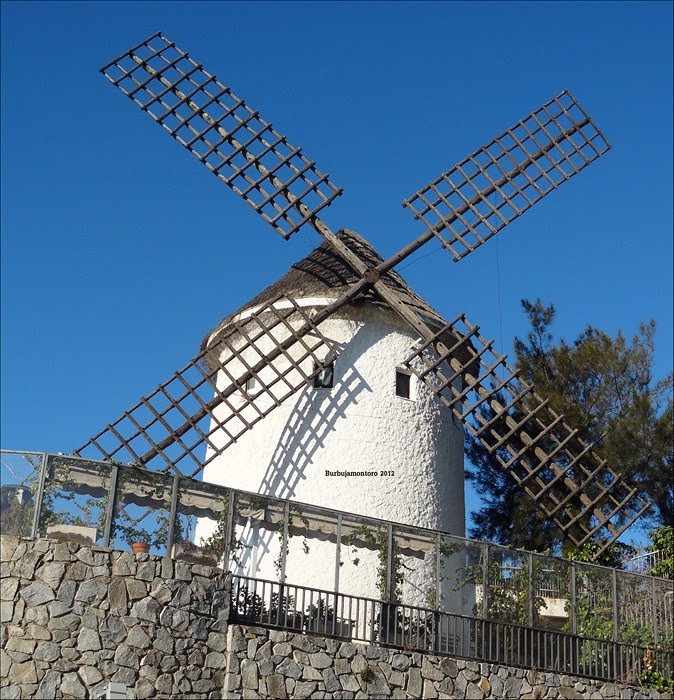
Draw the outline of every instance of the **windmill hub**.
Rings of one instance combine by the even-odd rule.
[[[363,275],[364,279],[370,284],[373,285],[378,282],[381,276],[377,270],[373,269],[368,269]]]

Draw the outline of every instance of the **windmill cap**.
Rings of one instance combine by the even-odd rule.
[[[335,250],[327,240],[301,260],[293,264],[285,274],[244,305],[226,317],[204,337],[201,346],[203,351],[218,334],[247,312],[265,304],[282,294],[297,300],[303,300],[313,306],[325,306],[362,278]],[[397,272],[390,272],[382,278],[385,284],[397,293],[401,299],[427,323],[434,328],[440,328],[446,323],[440,314],[412,290]],[[382,258],[363,237],[351,230],[343,229],[336,234],[368,267],[375,267],[382,262]],[[369,303],[383,309],[389,309],[388,304],[379,300],[371,290],[366,290],[356,298],[355,302],[360,306]]]

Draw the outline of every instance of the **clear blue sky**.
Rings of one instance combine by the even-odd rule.
[[[587,324],[632,335],[641,320],[658,321],[656,370],[662,376],[672,367],[672,4],[663,2],[396,3],[2,2],[2,447],[67,452],[78,446],[195,354],[204,332],[275,279],[320,242],[309,229],[286,242],[98,74],[98,68],[159,28],[244,98],[346,190],[324,217],[334,229],[346,226],[361,232],[385,255],[393,253],[419,232],[401,201],[555,93],[570,88],[612,142],[613,150],[501,233],[499,237],[456,265],[442,250],[407,267],[402,274],[448,319],[463,311],[510,353],[513,335],[527,331],[518,300],[539,296],[558,305],[557,333],[572,340]]]

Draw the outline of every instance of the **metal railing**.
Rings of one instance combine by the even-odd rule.
[[[642,553],[625,560],[623,563],[625,570],[633,572],[648,574],[657,564],[664,562],[667,558],[667,553],[663,550],[656,550]]]
[[[543,630],[408,605],[249,577],[234,576],[230,617],[231,622],[277,628],[303,633],[325,635],[342,639],[493,663],[636,684],[647,663],[654,664],[666,678],[673,674],[674,654],[661,650],[647,651],[651,659],[646,659],[647,649],[628,644],[584,637],[556,631]]]
[[[489,646],[499,640],[500,657],[528,658],[535,652],[555,668],[570,658],[578,668],[587,657],[599,670],[585,669],[584,674],[627,673],[630,649],[670,647],[674,624],[672,581],[664,579],[502,547],[440,532],[242,491],[125,465],[50,454],[5,451],[1,453],[0,532],[6,534],[68,538],[120,549],[143,541],[151,553],[234,569],[237,574],[271,578],[253,568],[255,544],[244,538],[256,531],[281,585],[303,588],[307,571],[320,567],[327,583],[310,582],[315,588],[302,589],[300,617],[290,627],[332,634],[371,642],[374,619],[390,615],[387,642],[405,647],[415,635],[424,638],[422,648],[428,648],[428,636],[433,629],[433,650],[474,658],[490,658]],[[323,589],[332,591],[334,615],[328,619],[324,601],[305,596]],[[423,590],[406,572],[421,568],[427,572]],[[267,624],[274,624],[272,611],[282,609],[269,599],[266,603]],[[205,540],[198,534],[200,527],[214,534]],[[401,610],[406,610],[401,622],[397,621]]]

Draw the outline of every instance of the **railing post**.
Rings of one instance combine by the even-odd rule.
[[[335,566],[333,608],[333,635],[335,632],[336,625],[339,609],[339,598],[338,594],[339,590],[339,582],[341,563],[341,537],[342,515],[340,512],[337,517],[336,534],[336,551]]]
[[[441,586],[441,537],[440,532],[436,532],[436,556],[435,569],[436,573],[435,580],[435,608],[438,612],[440,608]]]
[[[341,563],[341,537],[342,519],[342,515],[340,512],[337,517],[336,534],[336,557],[335,562],[334,585],[334,590],[336,594],[339,590],[339,582]]]
[[[653,639],[654,645],[658,645],[659,641],[659,633],[658,626],[657,609],[656,586],[655,578],[653,576],[651,579],[652,611],[653,623]]]
[[[286,616],[285,605],[285,592],[284,588],[288,542],[289,518],[289,502],[287,500],[284,508],[283,529],[281,543],[279,579],[279,590],[277,608],[276,623],[279,627]]]
[[[440,618],[441,576],[441,536],[439,530],[436,534],[435,571],[435,601],[434,624],[434,644],[433,651],[437,652],[440,651],[441,641]]]
[[[233,490],[229,490],[227,506],[228,512],[227,511],[226,534],[226,542],[224,550],[223,565],[223,571],[229,571],[229,562],[230,552],[232,544],[234,523],[234,514],[236,494]]]
[[[619,680],[620,676],[619,666],[620,648],[619,641],[620,637],[618,617],[617,594],[618,596],[617,575],[617,571],[614,567],[612,570],[612,595],[613,603],[612,607],[613,617],[613,653],[614,671],[613,675],[615,680]]]
[[[571,565],[571,610],[570,612],[572,617],[571,622],[571,631],[575,636],[577,633],[577,593],[576,589],[577,573],[577,569],[576,562],[572,560]]]
[[[619,634],[619,624],[618,619],[617,598],[618,591],[617,582],[617,571],[614,567],[612,570],[612,595],[613,603],[612,607],[613,621],[613,641],[618,642],[620,637]]]
[[[179,490],[179,475],[174,475],[172,485],[171,497],[169,515],[169,528],[166,546],[166,556],[172,558],[172,554],[174,542],[174,537],[175,521],[177,514],[177,506]]]
[[[386,580],[387,600],[392,602],[394,599],[392,581],[392,566],[393,544],[393,530],[392,525],[389,521],[387,529],[387,576]]]
[[[534,556],[532,552],[529,552],[528,557],[528,623],[532,628],[534,624],[534,592],[535,594],[534,585]]]
[[[286,577],[285,573],[286,571],[286,566],[288,543],[289,521],[289,503],[287,500],[284,508],[283,531],[281,545],[279,578],[282,585],[285,581]]]
[[[488,617],[488,590],[489,550],[489,545],[486,541],[482,543],[483,555],[483,585],[482,616],[485,621]]]
[[[43,453],[41,457],[40,468],[34,507],[33,520],[31,527],[31,537],[34,539],[38,537],[44,493],[45,484],[48,465],[48,457],[47,453]]]
[[[109,547],[111,538],[113,521],[117,490],[118,474],[119,468],[117,464],[112,464],[106,509],[103,538],[103,547]]]

